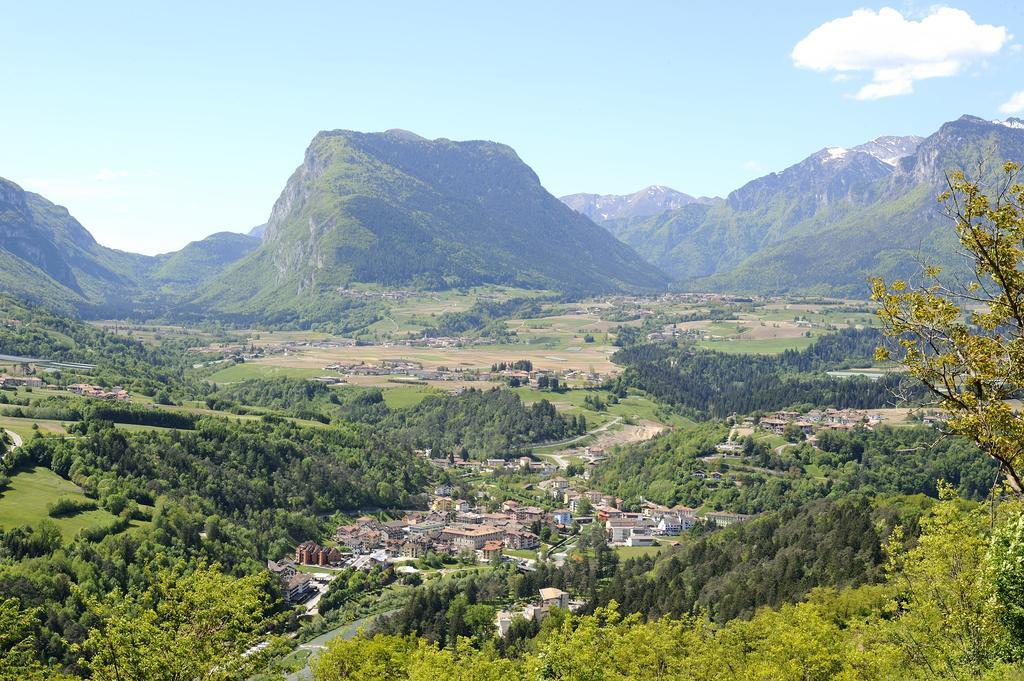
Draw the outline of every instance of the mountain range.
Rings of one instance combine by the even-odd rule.
[[[268,221],[244,234],[219,232],[173,253],[150,257],[102,247],[67,210],[4,179],[0,187],[0,288],[59,309],[90,315],[132,314],[158,311],[189,316],[223,315],[253,321],[274,317],[330,319],[351,307],[341,292],[353,283],[435,289],[484,284],[500,284],[578,294],[608,292],[644,292],[664,290],[670,279],[601,227],[567,207],[544,189],[535,173],[506,145],[483,141],[428,140],[402,130],[367,134],[337,129],[316,135],[274,206]]]
[[[245,235],[222,232],[189,244],[178,252],[150,257],[103,247],[65,208],[0,177],[0,290],[66,313],[76,312],[88,315],[116,315],[149,308],[188,290],[214,272],[218,272],[257,246],[260,240]]]
[[[826,147],[792,166],[749,182],[718,202],[691,203],[650,216],[634,215],[601,220],[601,224],[653,264],[669,274],[682,289],[764,293],[802,292],[865,296],[868,276],[909,277],[917,273],[924,262],[958,270],[964,264],[955,256],[955,234],[935,197],[945,189],[947,171],[983,167],[992,174],[1006,160],[1024,160],[1024,120],[991,121],[967,115],[945,124],[930,136],[881,137],[851,148]]]
[[[1024,120],[991,121],[965,115],[928,136],[881,137],[851,148],[826,147],[784,170],[755,179],[720,199],[697,198],[656,184],[627,196],[578,194],[556,199],[509,146],[487,141],[428,140],[403,130],[369,134],[337,129],[316,134],[276,202],[266,223],[245,233],[219,232],[172,253],[149,257],[104,247],[63,207],[0,178],[0,291],[85,316],[135,315],[233,318],[247,322],[336,320],[355,309],[345,292],[354,284],[434,290],[491,283],[575,294],[660,291],[670,283],[681,289],[766,293],[796,292],[864,296],[867,276],[909,277],[925,262],[956,268],[954,233],[934,198],[944,189],[948,170],[998,166],[1005,160],[1024,160]]]
[[[571,208],[600,224],[610,222],[634,218],[649,217],[696,203],[705,204],[712,204],[722,200],[717,198],[703,197],[698,198],[661,185],[652,185],[630,195],[606,195],[579,193],[561,197],[560,200]]]

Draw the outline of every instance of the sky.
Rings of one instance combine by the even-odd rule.
[[[4,3],[0,22],[0,175],[65,206],[106,246],[150,254],[170,251],[219,230],[242,231],[265,221],[275,200],[317,131],[340,128],[368,131],[404,128],[429,138],[490,139],[511,145],[554,195],[579,192],[629,193],[655,183],[697,195],[723,195],[756,177],[783,168],[826,146],[851,146],[885,134],[928,134],[966,112],[991,119],[1024,114],[1024,7],[1016,0],[956,3],[789,1],[513,2],[139,2],[61,3]]]

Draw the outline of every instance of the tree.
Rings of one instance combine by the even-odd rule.
[[[155,575],[152,586],[143,591],[122,594],[116,591],[103,600],[83,596],[98,622],[80,648],[84,654],[81,662],[95,679],[137,680],[220,679],[247,677],[265,662],[260,655],[245,655],[246,651],[261,640],[270,625],[268,577],[266,573],[237,579],[220,573],[217,566],[183,566],[162,570]]]
[[[879,627],[880,641],[892,645],[916,668],[929,670],[932,676],[944,678],[977,678],[1006,652],[994,579],[986,560],[989,543],[986,530],[988,519],[981,509],[965,510],[950,486],[940,483],[941,500],[921,522],[921,535],[917,546],[904,552],[901,529],[894,531],[887,544],[889,584],[895,591],[887,608],[890,619]]]
[[[20,610],[20,601],[15,598],[0,600],[0,679],[6,680],[51,679],[70,679],[43,666],[36,657],[34,629],[41,616],[42,607],[25,610]]]
[[[981,450],[998,462],[1013,493],[1024,496],[1024,415],[1015,412],[1007,401],[1024,390],[1024,185],[1020,180],[1020,165],[1006,162],[991,197],[978,184],[957,171],[948,178],[948,190],[938,197],[955,225],[957,236],[973,268],[968,281],[943,276],[939,267],[926,266],[923,283],[915,286],[903,280],[872,279],[872,299],[879,303],[878,313],[886,335],[895,341],[875,354],[880,362],[894,356],[923,384],[950,415],[945,428],[976,442]]]

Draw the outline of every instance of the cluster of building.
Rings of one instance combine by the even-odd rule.
[[[546,490],[551,498],[566,505],[565,511],[552,511],[552,518],[558,518],[564,513],[570,524],[574,519],[580,523],[598,522],[604,525],[607,542],[615,545],[638,546],[650,546],[657,543],[657,537],[677,536],[700,522],[712,524],[717,527],[725,527],[746,520],[751,516],[734,513],[710,511],[703,512],[679,504],[671,508],[645,501],[639,512],[629,512],[622,510],[623,500],[596,490],[581,491],[570,488],[566,479],[557,477],[540,483],[540,487]],[[583,517],[576,515],[585,503],[592,509],[592,515]]]
[[[105,400],[118,400],[125,401],[130,399],[131,395],[129,391],[120,386],[114,386],[108,389],[100,386],[82,383],[77,383],[66,386],[67,391],[81,396]]]
[[[515,610],[501,610],[496,613],[496,625],[498,636],[502,638],[506,636],[514,619],[518,617],[539,623],[545,619],[551,612],[555,608],[565,609],[573,612],[584,604],[581,602],[571,601],[568,593],[554,587],[540,588],[538,599]]]
[[[411,512],[400,520],[381,522],[371,518],[360,518],[355,524],[338,527],[334,540],[359,552],[381,550],[391,559],[416,559],[424,556],[429,552],[454,555],[475,551],[484,562],[500,558],[504,549],[531,550],[540,547],[539,537],[531,530],[538,521],[557,529],[559,525],[554,516],[539,508],[520,505],[512,500],[504,503],[501,512],[488,513],[473,509],[467,502],[444,495],[447,486],[442,486],[435,497],[430,512]],[[561,516],[559,520],[568,521],[571,525],[571,518]]]
[[[287,559],[280,561],[267,560],[267,570],[279,580],[287,603],[292,605],[304,602],[316,594],[317,590],[312,576],[298,571],[295,562]]]
[[[40,388],[44,385],[41,378],[33,376],[13,376],[4,374],[0,374],[0,388],[18,387],[20,386],[36,388]]]
[[[792,411],[779,411],[760,419],[756,424],[762,428],[780,434],[790,425],[800,429],[805,434],[810,435],[817,431],[828,430],[846,431],[861,426],[871,429],[882,422],[883,418],[880,414],[861,410],[849,409],[836,409],[831,408],[823,410],[816,409],[803,413]],[[749,425],[753,424],[752,418],[745,421]]]
[[[402,301],[414,296],[418,295],[416,291],[395,289],[356,289],[344,287],[338,287],[337,292],[344,297],[357,299]]]
[[[333,371],[348,376],[376,376],[399,377],[428,381],[467,381],[488,380],[490,376],[473,370],[463,369],[454,370],[442,369],[425,369],[420,363],[402,359],[382,360],[376,363],[361,361],[338,362],[325,366],[324,371]]]
[[[550,476],[557,470],[557,466],[545,461],[537,461],[527,456],[510,459],[492,458],[481,461],[471,460],[458,460],[450,461],[446,458],[431,458],[431,450],[420,450],[416,452],[434,466],[444,469],[453,469],[475,474],[484,473],[492,473],[498,471],[519,471],[528,472],[544,476]]]
[[[414,347],[444,349],[496,344],[498,339],[489,337],[446,336],[423,337],[400,339],[384,342],[384,347]]]

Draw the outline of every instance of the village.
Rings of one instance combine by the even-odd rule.
[[[600,536],[612,547],[652,547],[678,536],[700,523],[719,528],[747,520],[750,516],[735,513],[702,511],[680,505],[670,508],[644,501],[639,511],[624,511],[623,500],[599,491],[573,489],[566,477],[549,477],[556,469],[545,463],[543,468],[528,466],[524,460],[502,461],[502,466],[514,466],[547,477],[537,485],[543,507],[508,499],[490,512],[483,505],[453,496],[457,486],[445,482],[434,487],[429,510],[405,512],[400,519],[384,520],[365,515],[339,526],[329,542],[304,541],[295,548],[293,555],[267,561],[268,570],[279,579],[289,604],[304,604],[309,613],[339,569],[393,571],[406,574],[420,572],[421,561],[432,556],[444,562],[465,565],[507,562],[524,571],[532,571],[538,559],[564,560],[565,553],[555,554],[555,548],[566,551],[585,527],[599,528]],[[542,618],[547,611],[544,598],[533,608],[527,608],[528,617]],[[499,630],[512,615],[499,613]],[[568,603],[568,595],[556,596]],[[497,460],[482,465],[497,466]]]

